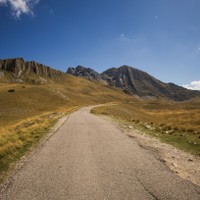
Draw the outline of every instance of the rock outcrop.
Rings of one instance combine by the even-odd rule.
[[[34,61],[27,62],[22,58],[16,58],[14,59],[8,59],[0,60],[0,73],[4,75],[4,72],[10,73],[12,75],[11,78],[14,81],[22,82],[24,81],[33,80],[37,82],[37,78],[38,80],[38,82],[48,82],[49,79],[59,80],[60,79],[64,76],[65,76],[65,73],[59,71],[51,68],[42,64],[37,63]],[[3,75],[0,75],[0,79],[2,76]]]
[[[78,65],[80,66],[78,66],[75,68],[72,67],[68,68],[67,73],[75,76],[82,77],[83,77],[89,80],[94,81],[101,82],[102,80],[100,74],[94,70],[90,68],[86,68],[82,66]]]

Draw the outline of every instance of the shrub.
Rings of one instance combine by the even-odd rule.
[[[9,89],[8,92],[15,92],[15,89]]]

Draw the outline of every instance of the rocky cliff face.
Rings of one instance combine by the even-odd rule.
[[[90,72],[92,72],[92,74],[96,73],[96,76],[92,76],[93,78],[98,77],[98,81],[99,80],[106,82],[108,85],[120,88],[126,93],[133,95],[137,95],[143,98],[166,98],[178,101],[188,100],[189,99],[197,97],[200,97],[200,92],[188,90],[184,88],[171,83],[164,83],[158,80],[145,72],[128,66],[122,66],[118,68],[111,68],[107,70],[100,74],[99,74],[93,70],[81,69],[81,71],[87,71],[87,75],[85,77],[85,73],[81,73],[79,68],[78,67],[74,69],[73,69],[75,73],[70,73],[76,76],[81,76],[87,78],[91,76]]]
[[[62,78],[65,74],[65,73],[55,70],[49,67],[42,64],[37,63],[33,61],[29,62],[24,61],[24,59],[22,58],[16,58],[14,59],[8,59],[0,60],[0,78],[3,77],[4,77],[5,72],[12,74],[11,79],[14,81],[22,82],[27,80],[31,80],[31,77],[32,79],[34,75],[34,79],[35,81],[38,77],[38,81],[40,81],[46,82],[50,79],[54,79],[57,80]]]
[[[92,81],[94,81],[101,82],[102,80],[101,76],[94,70],[90,68],[86,68],[82,66],[78,66],[75,68],[71,68],[73,67],[68,68],[67,73],[75,76],[82,77],[83,77]]]

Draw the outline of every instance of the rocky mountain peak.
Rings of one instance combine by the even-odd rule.
[[[76,68],[69,68],[67,72],[73,75],[78,76],[84,77],[93,81],[100,81],[105,83],[111,86],[117,87],[121,89],[126,93],[133,95],[136,95],[142,98],[165,98],[180,101],[186,100],[200,96],[200,92],[188,90],[184,88],[171,83],[165,83],[157,79],[145,72],[135,68],[125,65],[118,68],[111,68],[107,70],[100,74],[90,68],[86,68],[81,66],[77,66]]]
[[[80,65],[79,65],[75,68],[72,67],[68,68],[67,73],[75,76],[82,77],[83,77],[92,81],[94,81],[101,82],[102,80],[100,74],[94,70],[93,69],[84,67]]]

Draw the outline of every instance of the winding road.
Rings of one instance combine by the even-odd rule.
[[[0,199],[5,200],[148,200],[146,199],[155,200],[200,200],[200,188],[172,173],[169,168],[149,151],[141,148],[133,138],[128,137],[117,128],[109,122],[99,117],[93,115],[89,113],[91,107],[87,107],[70,114],[68,118],[60,129],[46,141],[46,143],[34,154],[27,161],[13,176],[6,184],[0,195]]]

